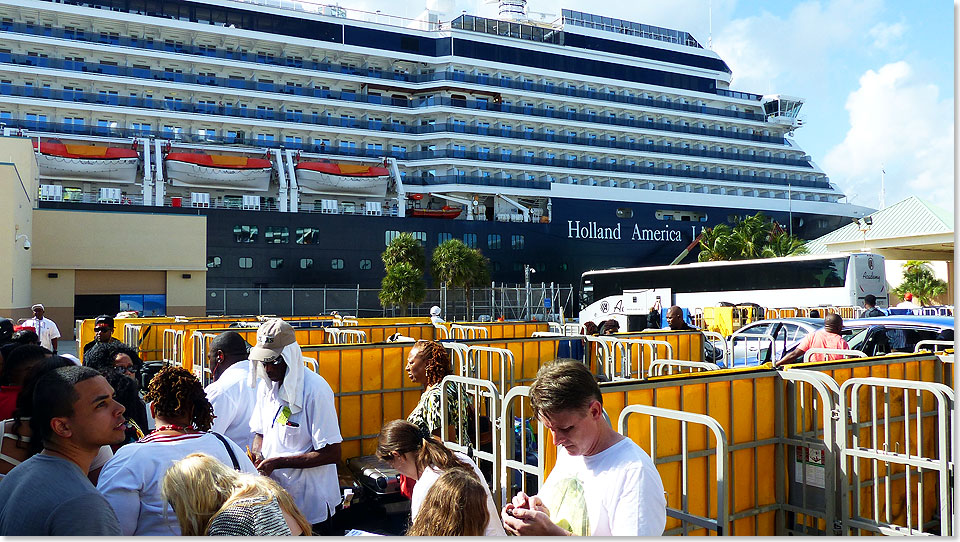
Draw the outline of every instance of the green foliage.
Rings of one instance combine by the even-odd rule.
[[[937,278],[929,261],[917,260],[909,260],[902,265],[903,273],[903,282],[896,288],[891,291],[902,298],[908,292],[913,294],[916,303],[923,305],[932,304],[934,298],[944,293],[947,288],[947,283]]]
[[[425,261],[424,250],[420,242],[415,239],[411,233],[407,232],[402,232],[392,240],[383,253],[381,257],[386,268],[401,262],[406,262],[415,268],[421,270],[425,269]]]
[[[422,270],[416,268],[406,262],[400,262],[386,268],[386,274],[381,283],[381,289],[378,295],[381,305],[385,308],[399,306],[402,316],[407,316],[407,308],[410,303],[417,304],[424,300],[426,292]]]
[[[393,239],[384,251],[381,257],[385,266],[386,274],[381,284],[381,289],[378,295],[381,304],[384,308],[399,306],[402,316],[407,316],[407,306],[412,303],[417,304],[424,301],[426,290],[423,274],[425,263],[424,251],[422,245],[408,232],[403,232]]]
[[[698,261],[724,261],[789,256],[804,254],[807,252],[802,240],[783,231],[779,225],[761,213],[749,216],[741,220],[732,228],[725,224],[719,224],[706,230],[700,240],[700,251]]]
[[[470,288],[484,284],[489,281],[488,259],[477,249],[468,248],[461,240],[451,239],[440,244],[433,252],[431,270],[433,277],[440,282],[446,282],[449,286],[464,288],[468,313],[470,302]]]

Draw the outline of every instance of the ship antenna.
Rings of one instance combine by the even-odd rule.
[[[885,168],[883,164],[881,164],[881,187],[879,197],[879,205],[880,209],[885,209]]]
[[[712,0],[710,0],[708,6],[708,19],[709,23],[708,44],[708,49],[712,50]]]

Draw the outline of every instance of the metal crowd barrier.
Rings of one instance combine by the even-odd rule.
[[[539,331],[531,333],[531,337],[561,337],[566,336],[561,332],[549,331],[545,332]]]
[[[368,342],[366,332],[362,330],[346,329],[342,329],[334,327],[329,327],[324,330],[331,338],[331,342],[334,344],[360,344]]]
[[[613,348],[613,355],[606,369],[607,376],[611,379],[624,379],[643,378],[647,374],[644,368],[645,361],[653,362],[657,360],[660,347],[664,348],[666,352],[665,359],[674,359],[673,346],[666,341],[630,338],[616,339],[612,344]],[[645,356],[645,352],[649,352],[649,357]],[[636,359],[636,368],[633,366]]]
[[[191,336],[191,347],[193,355],[193,363],[192,372],[201,382],[204,387],[213,381],[213,371],[209,364],[208,354],[211,341],[216,337],[216,334],[202,332],[198,330],[193,332]]]
[[[803,363],[807,363],[811,361],[811,357],[818,354],[827,355],[838,355],[844,358],[864,358],[869,357],[865,353],[857,350],[847,349],[819,348],[812,348],[804,352],[803,359]]]
[[[139,350],[139,341],[141,326],[130,324],[125,324],[123,328],[124,336],[123,341],[126,345]]]
[[[501,455],[500,468],[498,472],[501,494],[494,497],[502,509],[519,490],[529,495],[536,494],[536,490],[542,487],[546,477],[545,464],[547,434],[541,422],[536,422],[537,431],[535,437],[537,449],[535,465],[527,463],[526,452],[527,448],[526,433],[521,426],[520,437],[520,458],[515,457],[517,448],[514,444],[515,434],[513,430],[514,419],[518,417],[522,424],[533,415],[529,403],[530,386],[516,386],[508,391],[503,397],[501,403],[501,413],[498,421],[505,441],[500,445]],[[530,481],[535,481],[536,489],[530,486]],[[511,479],[518,479],[517,483],[511,483]]]
[[[725,432],[719,423],[709,416],[644,405],[628,405],[620,412],[617,428],[618,432],[629,438],[627,419],[634,414],[646,415],[649,419],[649,454],[660,471],[664,465],[679,463],[681,478],[679,486],[682,492],[679,509],[667,506],[667,516],[680,520],[680,529],[665,530],[663,534],[690,534],[690,526],[707,529],[721,536],[727,533],[729,521],[727,498],[728,449]],[[707,458],[712,455],[715,459],[715,483],[714,487],[704,488],[700,480],[692,480],[687,476],[691,462]],[[679,436],[680,444],[678,452],[663,456],[657,456],[657,424],[667,424],[676,429],[672,434]],[[687,496],[694,492],[705,492],[707,499],[707,510],[711,510],[710,499],[715,502],[716,518],[700,516],[691,513]],[[702,425],[713,434],[712,445],[708,439],[705,443],[700,434],[692,437],[690,425]],[[691,439],[697,440],[696,450],[691,450]],[[672,422],[680,423],[677,428]]]
[[[488,328],[480,326],[474,326],[455,324],[451,324],[449,331],[450,339],[461,340],[468,340],[485,339],[489,338],[489,333]]]
[[[943,362],[952,364],[954,361],[954,355],[955,341],[931,340],[923,340],[916,343],[914,352],[931,351],[940,358]],[[924,348],[931,345],[934,348]]]
[[[441,439],[448,448],[466,454],[474,459],[481,471],[490,473],[488,483],[495,500],[502,496],[501,478],[495,474],[500,472],[501,456],[502,434],[506,426],[500,423],[499,417],[501,410],[500,395],[492,381],[453,375],[449,375],[440,382],[441,390]],[[466,445],[464,430],[470,430],[461,423],[456,426],[456,435],[448,435],[451,420],[448,419],[449,398],[446,392],[448,385],[455,389],[458,402],[471,398],[470,412],[473,416],[474,424],[469,436],[471,445]],[[480,420],[485,418],[490,421],[490,447],[484,446],[486,436],[481,430]]]
[[[843,497],[843,533],[867,531],[885,534],[952,536],[953,510],[952,418],[955,392],[947,386],[931,382],[867,377],[848,379],[840,388],[840,409],[843,432],[840,444]],[[935,408],[925,408],[932,400],[936,402]],[[928,444],[932,438],[935,442],[935,449]],[[906,521],[896,522],[901,516]]]
[[[162,360],[167,363],[171,363],[183,367],[184,331],[182,330],[165,329],[163,333]]]
[[[707,362],[698,362],[668,359],[655,359],[650,364],[646,375],[648,378],[653,377],[667,375],[673,375],[675,367],[677,370],[677,374],[720,370],[719,366],[713,363]]]
[[[769,361],[773,361],[776,339],[770,334],[746,334],[738,331],[731,335],[725,351],[725,363],[728,368],[737,367],[757,366]],[[740,350],[743,354],[742,361],[738,357],[738,346],[743,346]],[[769,354],[769,359],[761,359],[764,352]],[[750,354],[755,354],[752,358]]]

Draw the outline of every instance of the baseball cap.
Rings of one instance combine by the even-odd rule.
[[[96,318],[94,325],[94,330],[101,327],[105,327],[114,328],[114,320],[112,316],[106,315],[101,315]]]
[[[249,358],[252,361],[265,361],[274,359],[280,355],[284,347],[296,342],[295,332],[291,325],[281,319],[270,319],[263,323],[259,328],[257,332],[257,344],[250,349]]]
[[[439,316],[441,312],[441,310],[439,306],[433,305],[430,310],[430,315],[433,316]]]
[[[39,303],[32,305],[31,310],[42,309],[40,310],[45,310],[43,305]]]

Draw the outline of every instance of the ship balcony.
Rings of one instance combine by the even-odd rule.
[[[15,33],[54,37],[91,43],[100,43],[135,48],[192,55],[199,57],[210,57],[283,67],[292,67],[321,72],[357,76],[408,83],[443,82],[461,82],[516,90],[527,91],[679,111],[760,122],[766,120],[763,114],[741,111],[735,111],[701,105],[662,101],[640,96],[596,91],[564,85],[545,84],[514,78],[472,74],[450,70],[419,74],[410,74],[366,68],[349,67],[327,62],[318,62],[291,57],[259,55],[253,52],[242,52],[211,47],[161,41],[150,38],[135,38],[104,33],[43,27],[34,24],[14,22],[1,22],[0,30]],[[760,97],[754,94],[717,89],[718,96],[755,101]],[[33,57],[39,65],[47,59]]]

